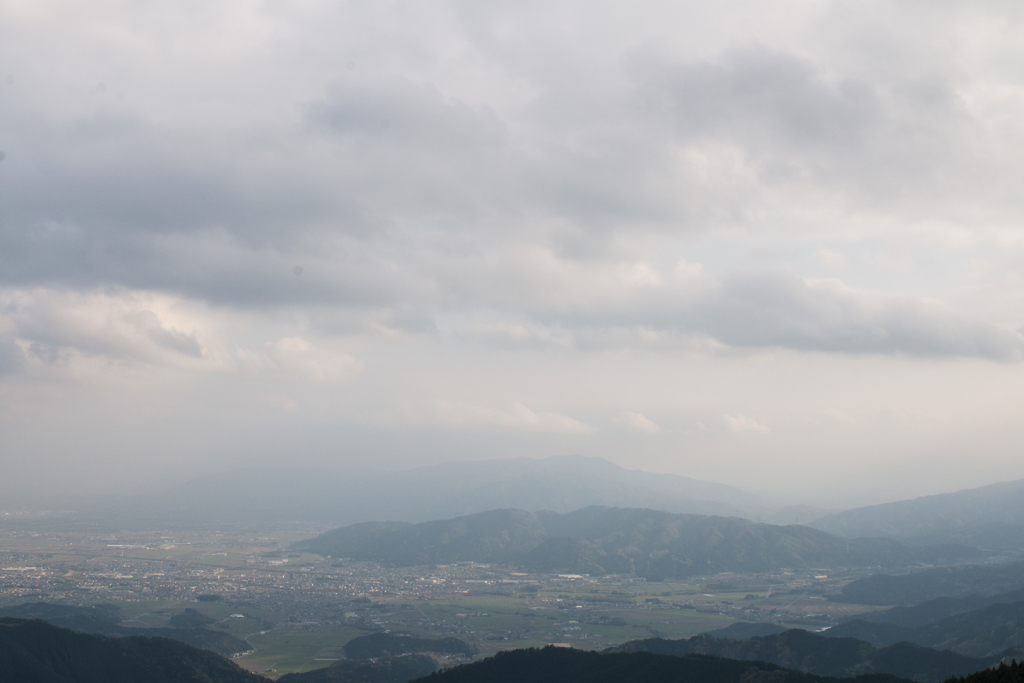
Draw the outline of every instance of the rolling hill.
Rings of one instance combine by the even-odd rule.
[[[678,656],[694,654],[703,654],[732,659],[764,661],[786,668],[823,676],[848,677],[864,674],[889,674],[924,683],[938,683],[954,676],[963,676],[998,664],[1002,656],[974,658],[947,651],[941,651],[904,642],[884,647],[877,647],[853,638],[831,638],[794,628],[779,634],[739,640],[702,635],[682,640],[667,640],[656,638],[628,642],[609,650],[615,652],[648,652]]]
[[[98,605],[90,607],[78,607],[38,602],[0,608],[0,617],[43,620],[53,625],[83,633],[97,634],[113,637],[144,636],[171,639],[225,656],[229,656],[252,649],[248,643],[227,633],[195,626],[182,628],[133,628],[120,626],[121,619],[117,608],[109,605]]]
[[[438,664],[432,657],[420,654],[411,654],[397,657],[382,657],[372,660],[355,660],[345,659],[339,660],[326,667],[304,672],[287,674],[277,679],[280,683],[404,683],[427,675],[437,670]]]
[[[131,637],[115,638],[75,632],[57,627],[40,620],[25,620],[0,617],[0,679],[22,683],[183,683],[266,683],[267,679],[245,671],[221,656],[165,638]]]
[[[820,518],[810,524],[816,528],[850,538],[867,536],[889,538],[923,544],[955,543],[1001,550],[1024,548],[1024,480],[1017,480],[949,493],[929,496],[848,510]]]
[[[1024,562],[1003,562],[997,563],[931,568],[900,575],[877,574],[850,582],[841,589],[841,600],[845,602],[872,605],[914,605],[938,598],[983,598],[1024,590]]]
[[[425,683],[580,683],[704,683],[835,683],[839,680],[786,669],[769,663],[726,659],[705,655],[672,656],[645,652],[615,652],[601,653],[557,647],[546,647],[542,649],[526,649],[501,652],[484,660],[438,672],[419,680]],[[865,675],[843,680],[847,683],[899,683],[900,679],[884,675]]]
[[[375,561],[396,567],[469,561],[515,565],[533,571],[595,574],[632,573],[652,579],[732,571],[758,574],[786,567],[901,565],[913,561],[915,551],[899,543],[882,539],[848,540],[807,527],[760,524],[738,518],[677,514],[646,509],[625,509],[593,506],[565,514],[505,509],[425,523],[373,522],[338,528],[293,546],[298,549],[336,557]]]
[[[904,641],[974,657],[991,657],[1000,655],[1011,648],[1018,648],[1018,658],[1024,650],[1024,601],[1007,604],[997,603],[980,609],[950,616],[925,625],[910,626],[854,620],[836,626],[824,633],[831,637],[850,636],[878,645],[888,645]]]

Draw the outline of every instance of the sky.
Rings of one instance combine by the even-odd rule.
[[[126,494],[217,472],[282,465],[398,469],[449,461],[578,453],[606,458],[625,467],[726,483],[832,507],[870,504],[1024,477],[1024,4],[1007,1],[776,1],[668,2],[259,0],[1,0],[0,10],[0,488],[8,500]]]

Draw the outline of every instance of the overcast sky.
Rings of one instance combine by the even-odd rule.
[[[583,453],[631,467],[774,491],[808,502],[853,506],[1024,477],[1024,5],[1014,1],[567,2],[148,0],[4,0],[0,13],[0,492],[118,493],[232,468],[287,464],[398,468],[453,460]]]

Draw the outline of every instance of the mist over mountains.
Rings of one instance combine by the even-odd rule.
[[[504,508],[538,511],[568,512],[592,505],[651,508],[674,513],[733,516],[792,523],[809,521],[826,511],[800,506],[788,506],[786,501],[738,488],[677,475],[628,470],[601,458],[570,455],[542,459],[520,458],[446,463],[400,471],[288,468],[236,471],[194,479],[157,494],[142,496],[87,510],[86,516],[98,519],[115,519],[126,525],[150,523],[199,525],[211,523],[269,524],[295,521],[334,526],[367,521],[424,522]]]
[[[971,546],[998,553],[1024,548],[1024,480],[836,512],[763,493],[677,475],[628,470],[602,458],[568,455],[543,459],[521,458],[450,462],[398,471],[303,468],[247,469],[200,477],[161,491],[81,508],[79,520],[128,528],[149,526],[272,525],[299,523],[325,528],[372,521],[422,522],[447,519],[499,509],[566,513],[592,506],[651,509],[670,513],[736,517],[773,524],[802,524],[846,538],[883,538],[919,546]]]
[[[884,537],[924,544],[947,543],[963,543],[991,549],[1014,549],[1024,547],[1024,480],[1017,480],[949,493],[853,509],[825,516],[812,522],[813,527],[851,538],[863,536]]]

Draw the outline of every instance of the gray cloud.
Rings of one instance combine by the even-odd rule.
[[[810,283],[786,273],[762,273],[726,279],[713,298],[698,306],[704,329],[722,343],[744,347],[771,346],[811,350],[859,353],[972,356],[1006,361],[1019,359],[1024,351],[1024,338],[1019,331],[1008,329],[958,313],[938,303],[907,296],[896,296],[850,290],[838,282]]]
[[[878,471],[931,472],[948,482],[1002,476],[1018,465],[1021,354],[1023,110],[1019,10],[1005,3],[784,2],[507,2],[203,4],[199,9],[161,0],[69,8],[58,0],[24,13],[0,3],[0,64],[18,78],[0,84],[0,400],[10,486],[64,472],[68,482],[124,490],[125,477],[229,465],[291,453],[336,464],[397,465],[424,457],[428,431],[437,458],[587,450],[635,467],[830,492],[829,482],[915,482],[914,494],[929,493],[920,476],[879,476]],[[989,454],[986,466],[951,467],[957,451]]]
[[[913,356],[964,356],[1006,361],[1019,360],[1024,352],[1024,336],[1020,331],[1001,326],[925,298],[852,289],[837,281],[809,281],[784,271],[737,273],[720,279],[705,275],[653,285],[622,282],[618,287],[595,281],[589,293],[585,286],[574,293],[551,288],[544,294],[540,286],[517,288],[503,301],[508,321],[525,321],[518,324],[483,324],[472,333],[482,341],[503,346],[530,345],[591,348],[693,344],[694,338],[707,338],[725,346],[740,348],[781,348],[849,354],[901,354]],[[493,307],[494,302],[484,299],[479,305]],[[669,336],[651,338],[651,332]],[[511,279],[503,274],[501,283]]]
[[[132,312],[126,315],[124,319],[145,333],[156,345],[186,355],[201,358],[203,354],[203,349],[194,334],[190,334],[174,329],[164,327],[156,314],[148,310]]]
[[[17,345],[7,341],[0,340],[0,376],[14,373],[22,369],[24,364],[22,351]]]
[[[642,42],[610,52],[597,67],[589,66],[588,49],[527,23],[520,29],[536,32],[538,53],[509,47],[494,31],[509,8],[480,13],[457,5],[452,30],[491,76],[523,81],[527,97],[474,104],[448,93],[427,68],[338,68],[314,96],[277,105],[291,117],[202,126],[142,108],[110,104],[71,116],[40,117],[8,90],[0,98],[0,118],[12,137],[0,187],[0,284],[7,287],[124,288],[170,292],[205,302],[252,309],[305,306],[337,309],[323,315],[349,329],[382,324],[407,331],[432,332],[438,316],[495,310],[499,330],[523,320],[581,331],[625,325],[706,335],[730,346],[769,346],[857,353],[902,353],[1015,358],[1018,333],[968,318],[915,297],[852,292],[779,274],[744,275],[703,282],[701,292],[609,293],[601,306],[580,298],[570,272],[601,281],[593,268],[620,269],[636,260],[629,243],[639,237],[706,234],[725,227],[750,234],[791,221],[802,231],[816,211],[902,219],[911,225],[982,213],[997,221],[1017,214],[1018,149],[971,112],[952,73],[872,72],[840,66],[824,52],[789,50],[770,45],[732,44],[709,55],[684,57]],[[168,333],[154,342],[193,356],[200,353],[197,340]],[[548,269],[515,258],[521,250],[546,254],[561,265]],[[293,276],[294,263],[304,263],[303,277]]]

